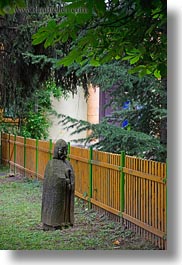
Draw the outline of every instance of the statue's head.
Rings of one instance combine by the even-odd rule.
[[[64,140],[60,139],[56,142],[54,149],[54,154],[53,158],[56,159],[65,160],[67,156],[68,146],[66,142]]]

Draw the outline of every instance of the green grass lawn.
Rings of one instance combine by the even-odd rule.
[[[75,225],[68,229],[44,232],[40,222],[42,186],[42,181],[23,179],[19,176],[9,178],[6,173],[0,175],[0,250],[42,250],[46,249],[53,250],[84,250],[119,249],[158,249],[149,242],[139,237],[131,231],[125,229],[120,223],[116,223],[109,220],[104,216],[92,210],[88,210],[87,205],[77,198],[75,200]]]

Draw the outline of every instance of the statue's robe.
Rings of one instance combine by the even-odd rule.
[[[63,226],[72,225],[74,224],[74,174],[73,169],[69,161],[67,160],[54,159],[49,161],[45,169],[43,186],[42,203],[41,220],[43,224],[51,227],[60,228]]]

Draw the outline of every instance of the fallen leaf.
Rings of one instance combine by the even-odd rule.
[[[120,245],[120,241],[118,240],[116,240],[112,243],[115,245]]]

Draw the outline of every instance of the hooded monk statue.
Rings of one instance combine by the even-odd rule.
[[[60,139],[56,143],[55,145],[53,159],[48,162],[45,169],[43,186],[42,203],[41,220],[43,224],[43,230],[52,230],[61,229],[64,227],[73,226],[74,220],[74,190],[75,186],[74,181],[75,179],[73,169],[69,161],[66,159],[68,146],[64,140]]]

